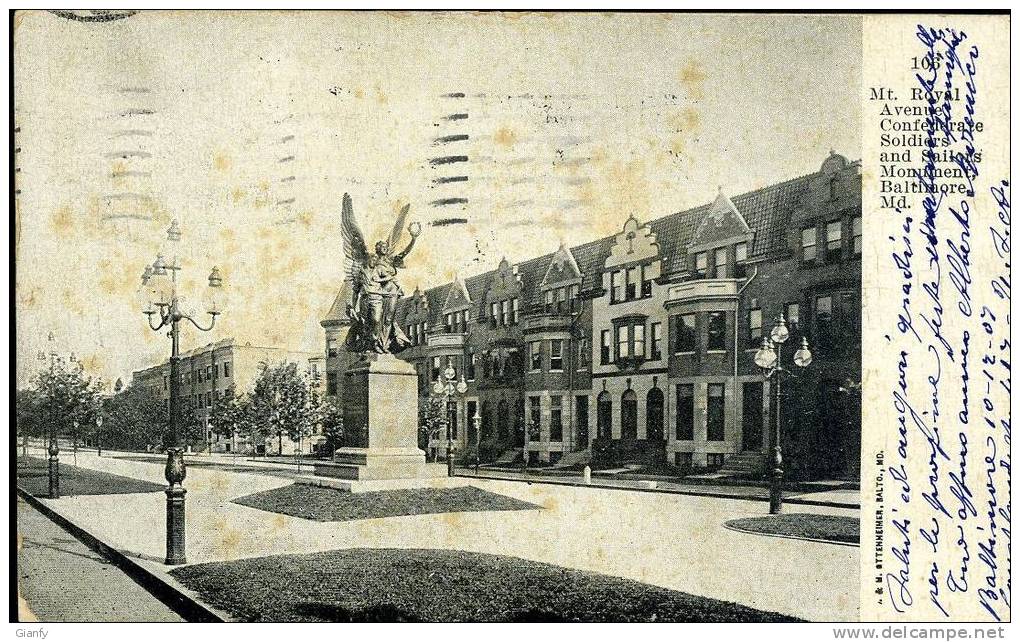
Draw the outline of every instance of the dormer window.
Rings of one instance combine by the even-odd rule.
[[[705,276],[707,272],[708,268],[708,257],[706,252],[700,252],[695,255],[695,269],[698,274]]]
[[[610,275],[610,303],[616,303],[634,300],[651,296],[652,292],[652,282],[647,276],[647,265],[639,264],[630,267],[613,271]],[[573,298],[577,296],[577,286],[572,286]],[[572,301],[571,310],[575,305]]]
[[[640,281],[640,266],[636,266],[629,268],[626,272],[626,298],[629,300],[637,298],[637,288]]]
[[[747,251],[748,247],[746,242],[740,242],[735,247],[735,262],[740,263],[747,260]]]
[[[714,262],[716,278],[728,278],[728,253],[727,248],[723,247],[724,248],[719,248],[714,251]]]
[[[816,259],[817,247],[816,249],[817,239],[817,231],[815,227],[803,228],[801,232],[802,262],[812,262]]]

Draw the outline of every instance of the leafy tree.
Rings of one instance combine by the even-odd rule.
[[[251,401],[247,395],[236,395],[232,386],[225,391],[223,397],[216,402],[209,416],[209,427],[215,434],[232,439],[240,435],[251,435],[254,430],[254,424]],[[233,448],[236,452],[236,443]]]
[[[345,435],[342,408],[338,401],[332,397],[326,397],[318,403],[317,422],[325,439],[324,450],[330,455],[338,448],[344,444]]]
[[[29,407],[38,418],[29,422],[30,427],[37,421],[43,425],[43,433],[58,436],[69,436],[78,439],[83,428],[93,422],[99,396],[99,387],[96,381],[86,374],[81,363],[54,358],[49,367],[39,372],[33,379],[32,386],[34,401]]]
[[[296,443],[310,435],[314,429],[317,414],[313,402],[311,390],[307,376],[299,371],[296,363],[285,363],[274,365],[262,363],[260,374],[250,394],[250,404],[253,422],[248,426],[253,442],[260,443],[271,437],[278,437],[282,443],[283,434]]]
[[[151,447],[163,443],[169,423],[164,403],[157,395],[147,388],[138,386],[131,386],[109,398],[103,404],[104,420],[101,438],[103,443],[107,448],[123,450],[146,450]]]
[[[27,446],[28,439],[41,437],[46,434],[46,426],[40,411],[41,398],[38,391],[32,388],[27,388],[16,391],[16,429],[22,446]]]
[[[179,419],[179,433],[178,437],[181,443],[186,446],[194,448],[206,442],[206,437],[203,423],[200,418],[194,406],[182,400]],[[169,418],[167,415],[165,426],[165,432],[166,438],[164,441],[164,446],[170,446],[169,439]]]
[[[447,417],[447,409],[445,399],[438,397],[428,396],[423,404],[419,404],[419,447],[427,452],[430,438],[440,438],[444,436]]]

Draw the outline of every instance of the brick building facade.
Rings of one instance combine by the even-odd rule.
[[[527,450],[529,461],[667,464],[685,469],[726,468],[738,471],[759,470],[770,443],[770,387],[752,358],[780,312],[790,321],[785,362],[806,336],[816,360],[782,391],[784,452],[792,475],[857,475],[860,442],[861,310],[861,187],[859,166],[832,152],[817,172],[731,198],[721,191],[711,204],[650,220],[652,212],[632,212],[617,234],[513,265],[504,260],[491,272],[414,293],[402,300],[397,318],[414,345],[398,356],[416,365],[423,404],[440,369],[450,362],[469,388],[451,407],[458,452],[471,454],[479,446],[485,458]],[[342,373],[352,360],[343,350],[346,293],[341,290],[326,320],[328,394],[341,394]],[[446,438],[434,434],[427,445],[443,453]],[[481,416],[481,433],[476,435],[469,417]]]

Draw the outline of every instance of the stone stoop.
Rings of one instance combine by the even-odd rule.
[[[716,472],[723,476],[752,476],[761,475],[765,472],[766,454],[761,452],[745,451],[740,453],[728,454],[725,459],[723,466]]]
[[[513,448],[503,452],[493,463],[497,465],[508,465],[514,463],[522,456],[523,448]]]
[[[583,464],[590,464],[592,457],[591,449],[586,449],[584,450],[564,453],[560,460],[552,467],[560,468]]]

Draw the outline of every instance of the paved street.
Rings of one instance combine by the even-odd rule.
[[[34,619],[45,622],[97,622],[112,621],[181,622],[181,618],[107,560],[90,549],[19,498],[17,506],[18,548],[18,582],[22,620]]]
[[[766,514],[767,506],[764,502],[507,481],[475,480],[477,487],[541,505],[543,510],[433,514],[342,522],[315,522],[232,504],[235,498],[291,483],[284,478],[196,466],[188,469],[187,528],[189,563],[229,560],[283,553],[306,553],[352,547],[439,548],[508,555],[627,578],[811,620],[855,620],[859,613],[858,548],[737,533],[722,526],[730,519]],[[165,499],[162,492],[132,495],[75,497],[44,501],[55,510],[157,573],[165,574],[163,516]],[[79,465],[158,483],[163,477],[162,463],[125,460],[79,453]],[[797,512],[858,516],[856,510],[798,505]]]

